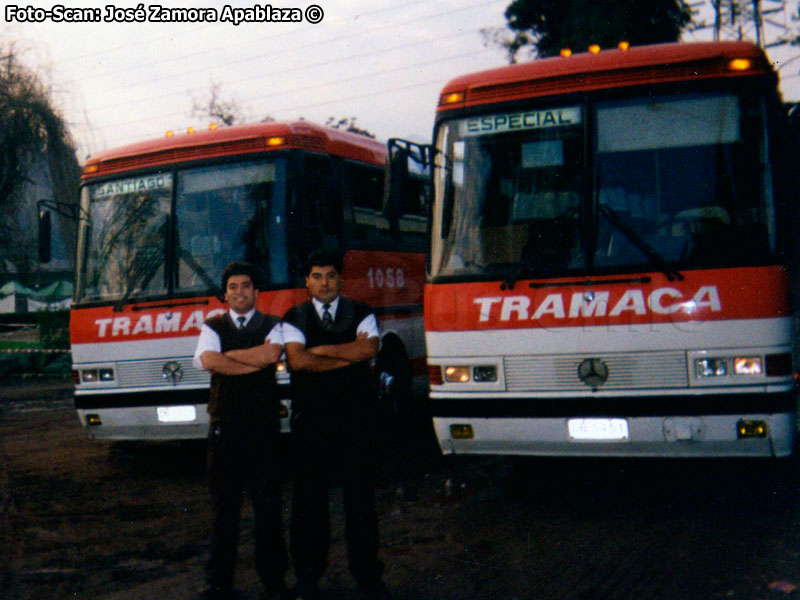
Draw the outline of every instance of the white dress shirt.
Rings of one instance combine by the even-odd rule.
[[[377,321],[374,314],[369,314],[357,325],[357,334],[367,333],[367,338],[380,337],[380,332]],[[293,325],[284,322],[282,331],[284,344],[290,342],[299,343],[305,345],[306,339],[303,332]],[[321,320],[324,312],[323,303],[312,297],[312,303]],[[339,303],[339,297],[338,297],[330,303],[328,309],[334,321]]]
[[[200,355],[207,351],[221,352],[221,341],[216,331],[204,323],[201,327],[200,334],[193,359],[193,365],[198,369],[202,370],[204,369]],[[282,346],[284,345],[281,323],[277,323],[266,336],[265,341]],[[241,315],[232,310],[228,311],[233,323],[238,326],[237,318],[241,316],[245,316],[245,320],[241,327],[244,327],[249,323],[255,313],[255,309],[251,309],[248,313]]]

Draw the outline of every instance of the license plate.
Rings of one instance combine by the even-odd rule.
[[[595,418],[568,419],[568,430],[571,439],[576,440],[599,441],[620,441],[627,440],[629,436],[627,420],[623,419]]]
[[[196,420],[196,410],[194,406],[171,406],[167,407],[157,407],[157,416],[159,422],[168,423],[191,422]]]

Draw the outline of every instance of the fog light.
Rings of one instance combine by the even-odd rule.
[[[756,420],[740,420],[737,424],[737,434],[738,438],[750,438],[754,437],[759,438],[763,438],[767,436],[768,429],[766,421]]]
[[[461,383],[470,382],[470,371],[468,366],[451,366],[445,368],[445,380],[448,382]]]
[[[734,360],[734,373],[742,375],[761,375],[763,371],[763,365],[761,357],[736,357]]]
[[[87,414],[86,417],[86,422],[87,426],[100,426],[102,423],[99,415],[95,414]]]
[[[286,362],[281,360],[276,363],[276,372],[278,373],[282,373],[287,371],[287,367]]]
[[[727,376],[727,361],[723,358],[705,358],[696,360],[696,371],[698,377],[702,377]]]
[[[450,434],[453,439],[474,439],[474,432],[472,426],[468,424],[454,424],[450,426]]]
[[[493,382],[497,381],[497,368],[493,365],[484,365],[482,366],[475,366],[473,369],[473,379],[477,382]]]
[[[99,374],[97,369],[91,369],[87,370],[82,370],[82,381],[85,383],[91,383],[99,381]]]

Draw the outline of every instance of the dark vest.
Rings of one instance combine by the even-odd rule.
[[[251,374],[231,376],[214,373],[211,378],[210,394],[208,409],[211,422],[261,423],[269,427],[277,427],[279,406],[275,372],[275,365]],[[257,311],[242,330],[232,320],[228,312],[209,318],[205,323],[219,335],[222,352],[239,349],[244,349],[263,344],[267,335],[279,320],[276,316],[265,315]]]
[[[293,405],[300,409],[311,409],[335,413],[339,411],[363,410],[363,402],[371,400],[369,396],[374,390],[371,368],[367,360],[350,366],[321,373],[299,372],[292,372]],[[322,345],[348,343],[356,340],[358,324],[374,311],[369,305],[340,296],[337,310],[333,326],[327,331],[323,326],[321,320],[312,302],[308,301],[294,307],[286,313],[283,320],[302,331],[306,339],[306,349]]]

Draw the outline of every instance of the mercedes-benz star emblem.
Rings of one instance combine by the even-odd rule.
[[[578,365],[578,376],[586,385],[596,389],[607,381],[609,373],[607,365],[600,358],[586,358]]]
[[[171,381],[173,385],[177,385],[181,381],[183,374],[182,368],[178,362],[174,361],[170,361],[165,364],[162,369],[162,377],[166,380]]]

